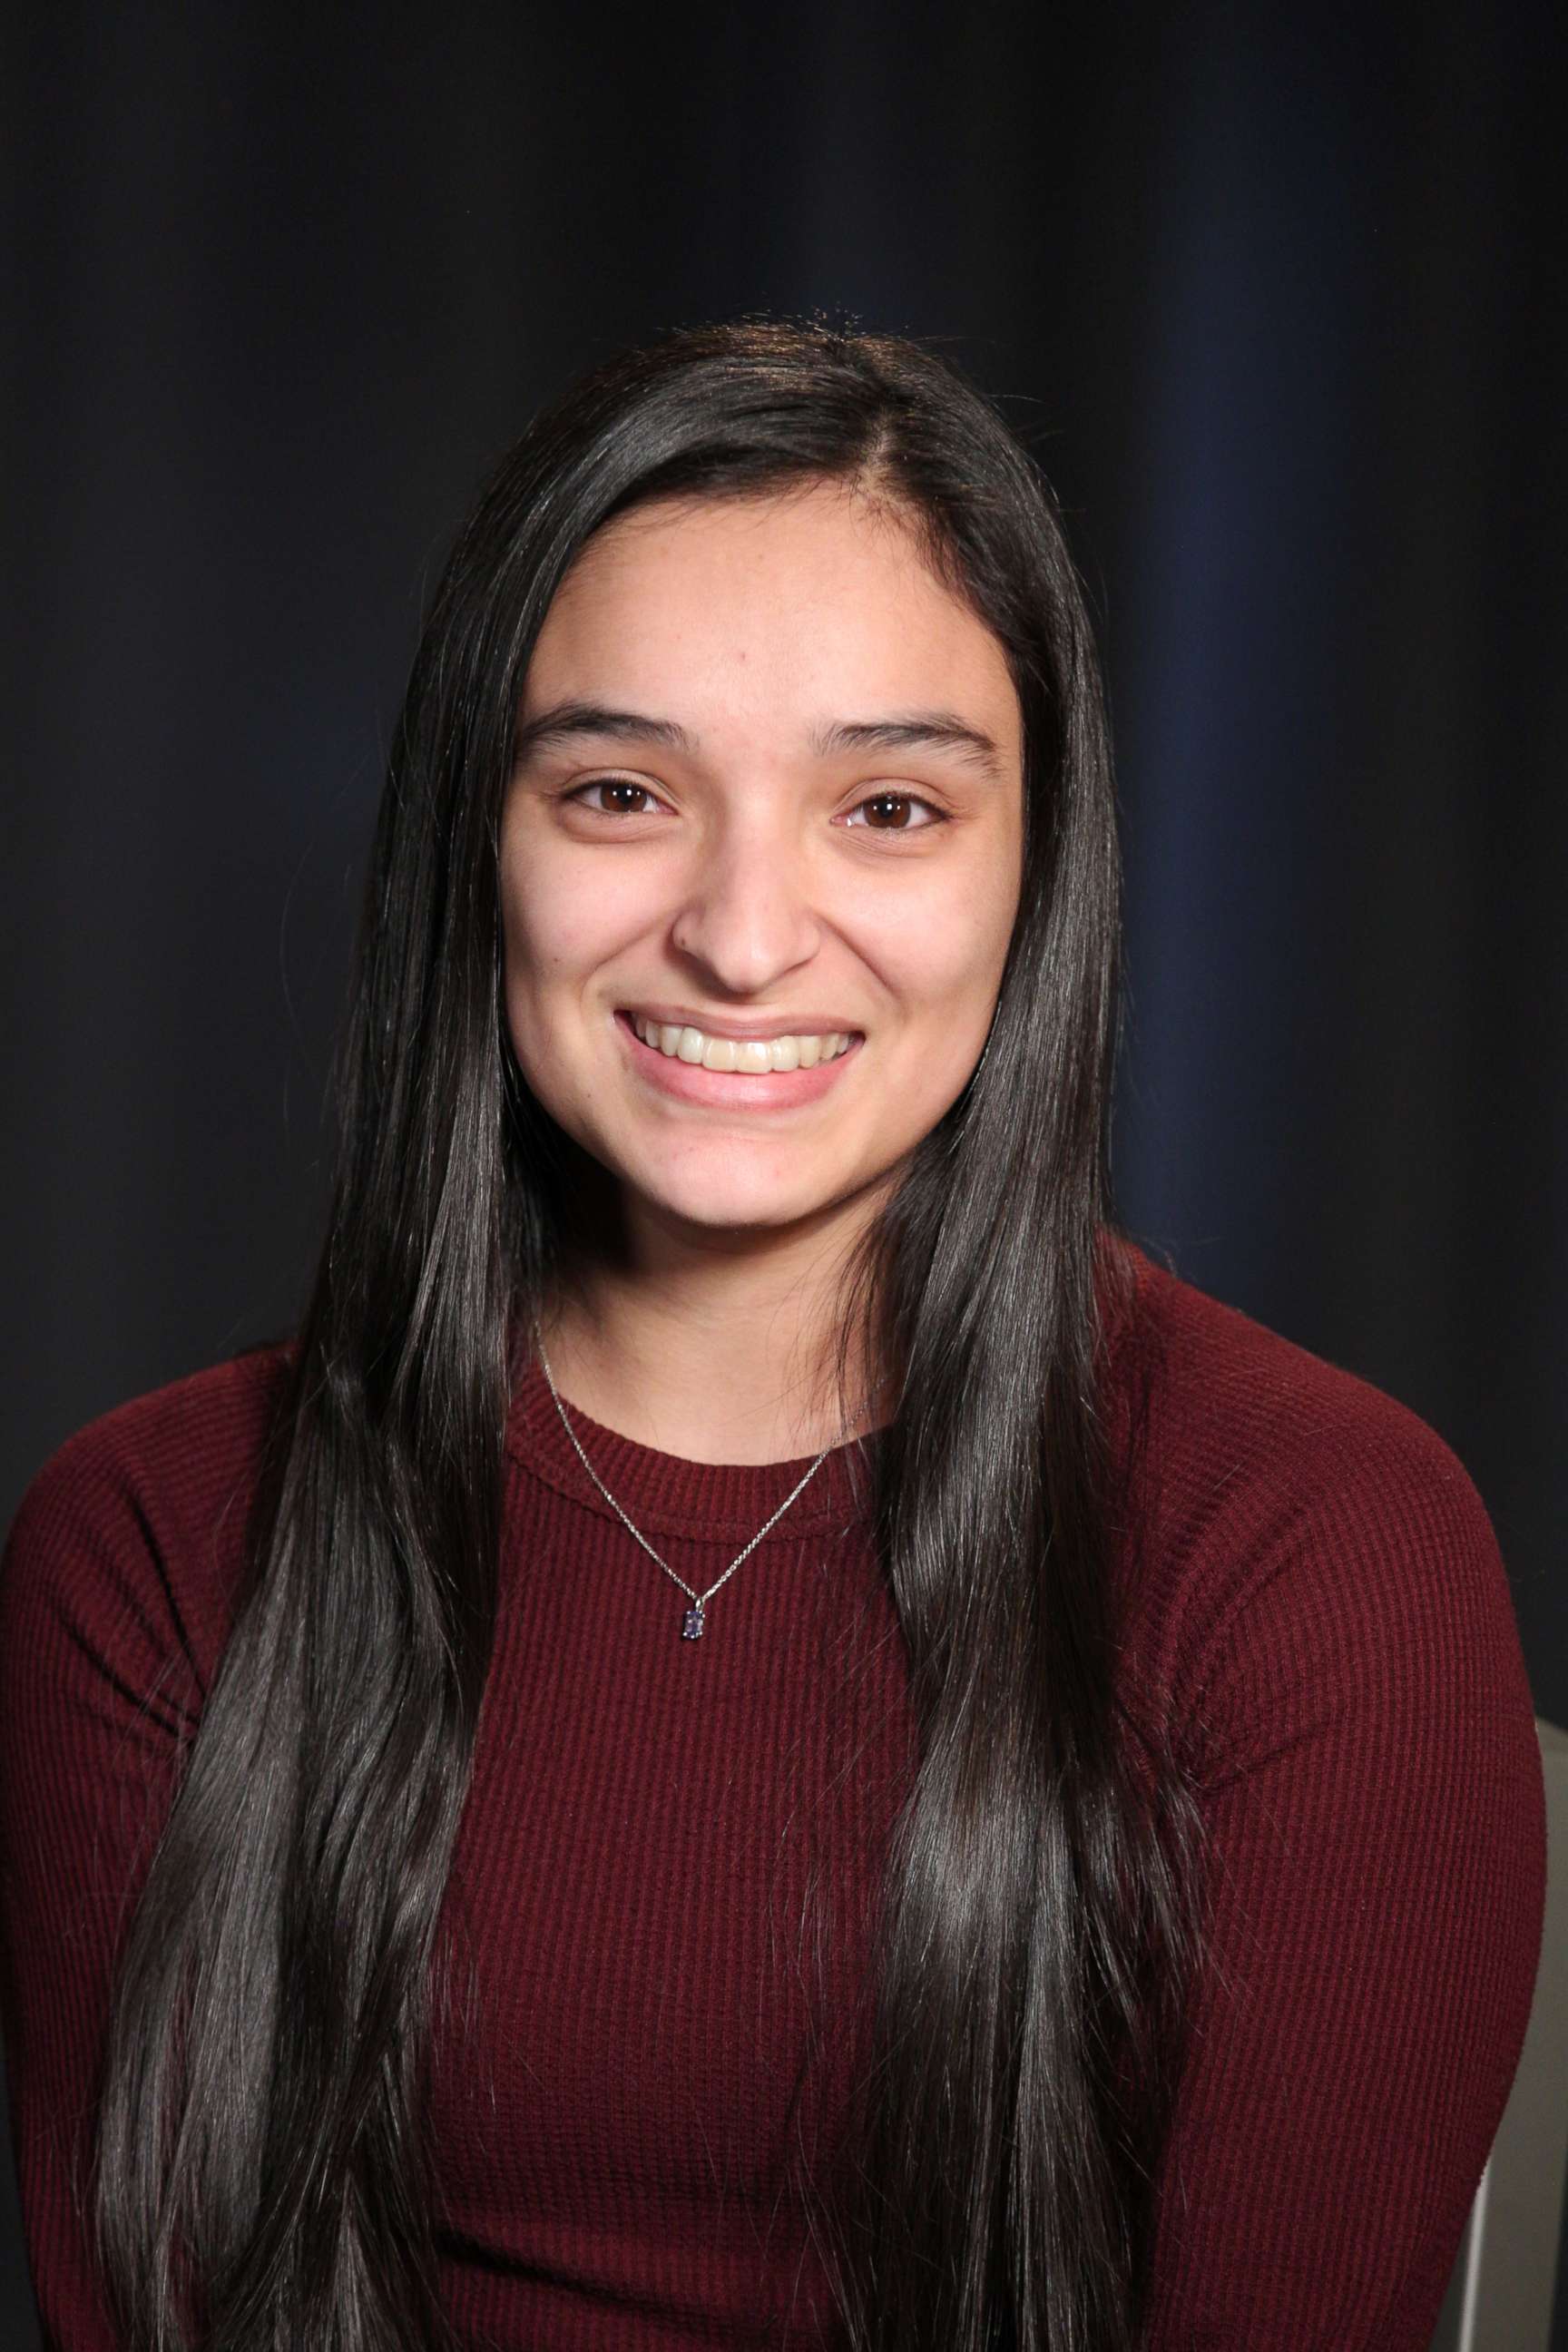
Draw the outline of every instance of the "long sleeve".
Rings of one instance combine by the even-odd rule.
[[[1231,1563],[1206,1587],[1204,1624],[1178,1634],[1178,1706],[1202,1785],[1210,1853],[1209,1952],[1163,2177],[1149,2352],[1426,2352],[1476,2188],[1517,2065],[1533,1990],[1544,1905],[1544,1799],[1532,1707],[1503,1566],[1486,1509],[1459,1462],[1426,1425],[1393,1401],[1334,1373],[1345,1388],[1307,1399],[1310,1467],[1288,1498],[1214,1475],[1214,1454],[1192,1515],[1209,1559]]]
[[[1207,1839],[1208,1935],[1173,2131],[1160,2174],[1147,2352],[1424,2352],[1522,2043],[1544,1902],[1544,1795],[1529,1688],[1498,1543],[1477,1490],[1440,1438],[1401,1405],[1146,1263],[1111,1396],[1114,1428],[1145,1433],[1127,1456],[1127,1691],[1157,1712],[1192,1773]],[[438,2158],[443,2287],[459,2336],[509,2352],[624,2352],[760,2341],[788,2315],[790,2344],[834,2343],[831,2299],[782,2152],[816,2145],[850,2091],[821,2021],[843,2013],[859,1980],[861,1928],[910,1756],[904,1665],[889,1598],[837,1455],[726,1592],[710,1638],[682,1645],[659,1577],[584,1474],[543,1379],[531,1367],[510,1423],[497,1643],[453,1874],[451,1926],[465,1995],[438,2012],[428,2126]],[[194,1376],[89,1424],[38,1473],[0,1563],[0,1994],[27,2251],[51,2352],[120,2352],[98,2294],[81,2198],[115,1959],[224,1643],[278,1360],[258,1356]],[[700,1587],[720,1572],[809,1465],[710,1465],[658,1454],[578,1416],[592,1457],[622,1505]],[[824,1704],[851,1623],[867,1664]],[[807,1970],[798,1924],[824,1930]]]
[[[118,1409],[69,1439],[34,1478],[14,1522],[0,1567],[0,2012],[24,2234],[40,2316],[50,2352],[119,2352],[92,2260],[87,2187],[100,2066],[115,1964],[167,1811],[221,1634],[226,1570],[239,1517],[226,1472],[255,1415],[255,1385],[240,1366]]]

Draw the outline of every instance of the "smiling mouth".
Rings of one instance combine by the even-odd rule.
[[[839,1059],[861,1040],[861,1033],[850,1030],[819,1033],[789,1033],[769,1039],[741,1039],[708,1033],[689,1024],[659,1023],[625,1008],[616,1013],[646,1046],[667,1060],[715,1072],[761,1077],[810,1068]]]

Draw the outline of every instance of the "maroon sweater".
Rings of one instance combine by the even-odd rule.
[[[1542,1769],[1510,1593],[1489,1516],[1459,1461],[1413,1412],[1137,1255],[1138,1290],[1114,1337],[1108,1414],[1126,1475],[1122,1658],[1128,1698],[1172,1732],[1200,1788],[1214,1869],[1212,1941],[1161,2186],[1150,2352],[1425,2349],[1521,2047],[1542,1930],[1545,1840]],[[806,2049],[858,1982],[876,1861],[913,1760],[902,1645],[837,1453],[710,1603],[701,1641],[681,1639],[682,1597],[594,1490],[531,1365],[510,1416],[499,1636],[443,1927],[460,1998],[437,2004],[433,2116],[446,2299],[466,2343],[512,2352],[833,2344],[831,2308],[791,2168],[831,2149],[847,2078],[830,2033],[813,2064]],[[225,1639],[247,1495],[280,1354],[263,1350],[140,1397],[80,1430],[39,1471],[17,1516],[0,1576],[0,1958],[15,2143],[32,2273],[50,2346],[95,2352],[112,2347],[72,2186],[123,1922]],[[578,1414],[574,1423],[598,1475],[688,1584],[711,1584],[809,1465],[700,1465],[640,1446]]]

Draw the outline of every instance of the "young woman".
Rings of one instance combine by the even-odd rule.
[[[49,2342],[68,2351],[843,2346],[888,2352],[1425,2347],[1522,2042],[1542,1927],[1545,1827],[1531,1698],[1494,1532],[1458,1461],[1407,1409],[1186,1285],[1114,1225],[1106,1139],[1118,1021],[1119,867],[1112,787],[1085,611],[1047,491],[1002,421],[947,364],[899,340],[755,324],[680,334],[604,366],[524,434],[459,537],[428,622],[389,763],[342,1068],[342,1158],[326,1245],[300,1333],[122,1406],[70,1439],[29,1488],[0,1580],[0,1812],[7,2055],[29,2257]]]

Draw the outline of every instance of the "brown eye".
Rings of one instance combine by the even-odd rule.
[[[885,832],[901,832],[931,829],[927,822],[910,825],[906,812],[917,808],[928,811],[932,824],[945,822],[944,814],[931,803],[912,794],[882,791],[859,803],[852,816],[861,810],[874,811],[879,814],[864,826],[856,828]]]
[[[566,800],[580,801],[583,795],[599,792],[633,796],[646,802],[652,797],[647,788],[629,779],[608,778],[593,780],[572,790],[563,796]],[[643,814],[641,806],[631,806],[624,800],[609,807],[599,806],[592,813],[626,815]]]

